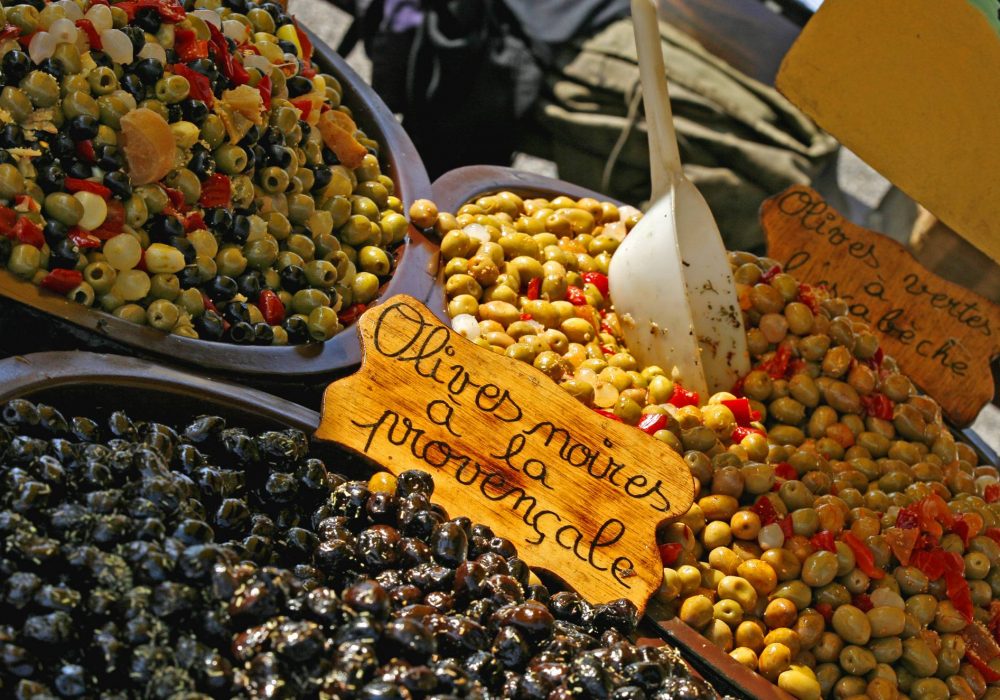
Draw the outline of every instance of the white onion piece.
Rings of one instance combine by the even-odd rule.
[[[103,46],[103,50],[108,56],[113,63],[127,64],[133,62],[134,51],[132,43],[128,36],[120,30],[116,29],[110,29],[101,33],[101,41]]]
[[[162,64],[166,64],[166,54],[163,46],[155,42],[146,42],[141,50],[139,51],[138,58],[142,59],[149,58],[155,59]]]
[[[57,6],[63,8],[65,17],[75,22],[75,21],[84,18],[84,13],[78,4],[72,0],[60,0],[54,4]]]
[[[38,31],[32,37],[29,43],[28,50],[29,56],[34,63],[38,64],[52,56],[58,43],[55,37],[48,32],[44,31]]]
[[[232,39],[240,44],[248,40],[249,36],[249,29],[241,22],[234,20],[226,20],[222,22],[222,30],[225,36]]]
[[[481,331],[478,323],[474,316],[467,314],[458,314],[452,320],[452,330],[470,340],[474,340],[480,337]]]
[[[246,54],[244,57],[244,68],[254,68],[262,72],[266,75],[269,75],[272,65],[269,59],[261,55],[253,54]]]
[[[464,227],[463,230],[470,238],[478,241],[481,243],[490,242],[490,235],[484,225],[473,223]]]
[[[94,4],[87,12],[85,16],[93,25],[95,29],[99,33],[113,28],[113,19],[111,11],[109,7],[104,5]]]
[[[222,20],[218,12],[214,10],[205,8],[200,8],[192,11],[192,14],[200,18],[204,21],[213,25],[221,29],[222,25]]]
[[[68,43],[75,44],[79,31],[72,20],[65,18],[54,20],[47,31],[56,39],[57,43]]]

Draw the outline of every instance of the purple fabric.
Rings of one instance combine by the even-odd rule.
[[[420,0],[385,0],[384,4],[383,25],[382,30],[394,33],[402,33],[420,26],[423,21],[423,12],[420,8]]]

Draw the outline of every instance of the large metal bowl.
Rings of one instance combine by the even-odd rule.
[[[282,347],[251,347],[179,337],[130,323],[105,312],[77,304],[0,269],[0,331],[0,350],[9,355],[41,350],[88,349],[144,357],[181,365],[297,397],[315,399],[311,388],[360,364],[360,347],[356,333],[350,327],[325,343]],[[344,89],[344,100],[367,135],[380,143],[383,168],[395,183],[397,193],[407,208],[414,199],[430,196],[430,182],[421,159],[408,136],[378,96],[334,51],[311,35],[315,50],[315,60],[320,68],[338,78]],[[403,292],[424,300],[434,287],[436,247],[412,226],[406,241],[396,251],[397,263],[394,275],[381,291],[381,298]]]

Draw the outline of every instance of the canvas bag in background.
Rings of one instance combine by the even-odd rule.
[[[822,131],[775,90],[743,74],[682,33],[661,22],[660,27],[674,119],[685,172],[708,200],[729,249],[759,249],[764,243],[757,212],[763,200],[793,184],[812,184],[818,173],[835,159],[838,142]],[[560,50],[546,72],[545,91],[535,114],[551,141],[552,157],[558,165],[559,177],[633,204],[645,203],[650,195],[648,140],[642,110],[636,50],[631,19],[623,19],[586,39],[578,40]]]

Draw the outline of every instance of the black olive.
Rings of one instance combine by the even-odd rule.
[[[33,64],[29,56],[24,50],[14,49],[7,52],[3,57],[0,63],[5,83],[8,85],[16,86],[27,74],[31,69]]]
[[[154,35],[160,28],[160,16],[156,8],[152,7],[142,7],[136,11],[132,24],[143,31]]]
[[[36,182],[46,194],[63,190],[65,182],[65,173],[58,164],[52,163],[43,166],[37,170]]]
[[[254,339],[253,342],[258,345],[271,345],[274,339],[274,332],[271,326],[263,321],[253,324]]]
[[[293,294],[309,286],[303,268],[297,265],[286,265],[279,273],[282,288],[287,291]]]
[[[69,122],[68,133],[75,141],[80,141],[92,139],[96,137],[100,123],[95,117],[85,114],[74,116]]]
[[[206,286],[206,290],[208,294],[216,304],[229,301],[239,293],[238,286],[235,280],[231,277],[223,275],[216,275]]]
[[[132,195],[132,186],[130,176],[125,172],[121,170],[114,170],[106,173],[103,179],[103,184],[111,190],[112,194],[120,199],[126,199]]]
[[[200,338],[208,340],[219,340],[223,337],[225,330],[225,323],[221,316],[214,311],[208,310],[201,315],[193,319],[193,325]]]

